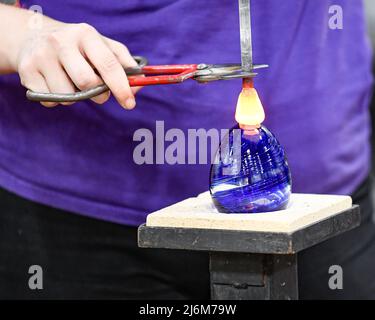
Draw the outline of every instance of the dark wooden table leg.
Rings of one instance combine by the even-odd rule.
[[[298,300],[298,277],[297,254],[282,255],[275,255],[266,255],[267,263],[266,261],[267,269],[267,276],[266,278],[268,282],[266,285],[270,288],[269,295],[269,299],[274,300]]]
[[[211,299],[220,300],[226,299],[233,300],[263,300],[276,299],[283,300],[298,299],[297,256],[294,254],[290,255],[266,254],[236,253],[218,252],[210,252]]]

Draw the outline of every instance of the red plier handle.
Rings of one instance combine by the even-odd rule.
[[[140,75],[131,75],[131,72],[127,72],[128,77],[130,86],[144,86],[153,85],[170,84],[179,83],[184,81],[195,76],[198,69],[198,64],[185,64],[183,65],[169,65],[145,66],[139,69],[138,74]]]

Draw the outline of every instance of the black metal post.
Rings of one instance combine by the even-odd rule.
[[[261,254],[210,252],[211,299],[216,300],[289,300],[298,299],[297,256],[294,254],[284,255]]]

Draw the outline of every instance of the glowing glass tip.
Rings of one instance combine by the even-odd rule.
[[[241,125],[239,126],[259,127],[261,123],[265,120],[265,115],[264,111],[263,106],[259,98],[257,91],[252,87],[244,87],[241,92],[238,99],[235,116],[236,121]]]

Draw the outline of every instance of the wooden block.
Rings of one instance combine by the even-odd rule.
[[[316,223],[320,221],[336,215],[341,212],[351,208],[352,204],[352,200],[350,196],[332,195],[306,194],[292,194],[290,203],[288,208],[280,211],[259,213],[255,214],[229,214],[219,213],[213,204],[209,192],[205,192],[194,198],[190,198],[178,203],[155,212],[148,215],[146,223],[146,227],[166,227],[183,228],[214,229],[248,231],[290,233]]]

